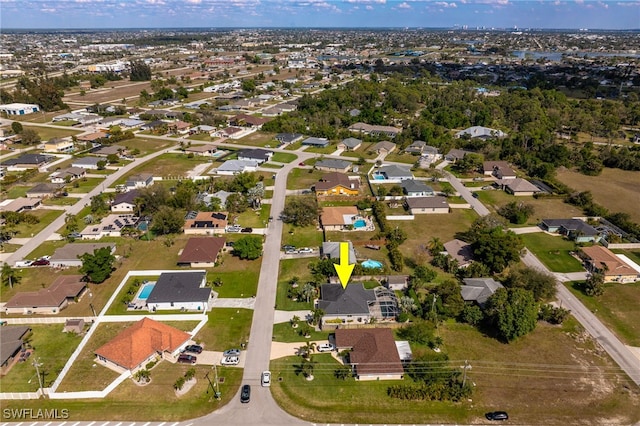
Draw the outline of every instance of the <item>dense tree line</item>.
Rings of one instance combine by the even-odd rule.
[[[143,61],[131,61],[129,73],[130,81],[146,81],[151,80],[152,74],[151,67]]]

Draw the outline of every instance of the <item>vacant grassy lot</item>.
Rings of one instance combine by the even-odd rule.
[[[249,145],[259,147],[272,147],[277,146],[278,142],[274,140],[275,133],[269,133],[258,131],[237,140],[228,140],[227,143],[236,143],[245,145]]]
[[[327,331],[317,331],[315,330],[311,332],[311,338],[306,338],[299,333],[300,327],[294,329],[289,322],[276,324],[275,323],[273,331],[273,340],[279,342],[303,342],[319,340],[327,340],[330,333]],[[303,320],[298,323],[303,324],[304,322],[304,318],[301,319]]]
[[[143,89],[151,92],[151,87],[149,82],[127,82],[130,84],[124,85],[122,81],[117,82],[107,82],[103,88],[86,91],[86,95],[82,96],[78,94],[77,95],[65,96],[65,100],[68,100],[72,102],[85,102],[89,104],[111,102],[115,102],[120,103],[123,98],[129,98],[133,96],[138,96]]]
[[[300,227],[296,227],[290,224],[284,224],[283,228],[282,245],[292,245],[299,248],[302,247],[307,247],[316,248],[322,245],[323,239],[322,231],[314,226]]]
[[[415,164],[419,160],[419,156],[414,155],[410,154],[401,153],[394,151],[385,157],[385,161],[396,162],[411,164]]]
[[[144,173],[150,173],[157,177],[161,177],[165,179],[175,179],[183,177],[191,170],[201,164],[206,163],[203,157],[197,157],[189,158],[184,154],[175,154],[164,154],[136,168],[125,176],[117,180],[114,185],[124,184],[129,176]]]
[[[277,152],[272,156],[271,161],[276,162],[285,163],[289,163],[297,159],[297,155],[291,153]]]
[[[140,137],[135,137],[137,138],[120,142],[119,145],[125,146],[129,150],[133,150],[138,149],[140,152],[139,156],[143,156],[153,152],[156,152],[170,147],[174,144],[171,141],[158,139],[152,139]]]
[[[640,311],[637,306],[640,306],[640,282],[623,284],[613,283],[609,283],[605,284],[605,291],[602,296],[594,297],[588,296],[583,293],[580,288],[580,282],[564,283],[582,302],[586,306],[597,315],[600,320],[625,343],[632,346],[640,346]]]
[[[0,386],[3,392],[34,392],[38,389],[39,384],[35,369],[31,361],[37,359],[42,363],[44,374],[43,386],[48,387],[54,381],[70,356],[81,341],[81,337],[73,333],[63,333],[63,324],[55,324],[51,325],[31,325],[32,334],[28,341],[35,350],[26,362],[16,363],[8,374],[0,379]]]
[[[56,219],[56,218],[65,213],[61,210],[56,210],[38,209],[28,212],[37,217],[40,221],[36,224],[32,225],[24,223],[19,224],[12,229],[18,233],[14,237],[21,238],[28,238],[34,236]]]
[[[320,154],[330,154],[336,151],[337,147],[335,143],[330,143],[328,146],[324,147],[319,147],[311,146],[306,149],[305,152],[308,152]]]
[[[8,199],[13,199],[18,198],[25,197],[28,190],[29,190],[33,187],[32,186],[20,185],[14,185],[16,186],[11,186],[6,195],[7,200]],[[5,188],[6,190],[6,185]]]
[[[56,128],[35,126],[26,126],[25,124],[24,129],[30,129],[36,131],[40,136],[42,141],[47,141],[53,138],[59,138],[66,137],[79,134],[83,131],[67,127]]]
[[[203,343],[207,350],[222,351],[231,348],[239,348],[241,343],[246,343],[249,337],[252,319],[253,311],[248,309],[214,308],[209,314],[209,319],[207,323],[198,333],[195,337],[196,342]]]
[[[213,290],[217,292],[220,297],[230,298],[237,297],[250,297],[256,294],[262,258],[250,261],[231,256],[230,252],[223,255],[220,265],[213,268],[209,268],[207,274],[208,281],[214,281],[218,280],[222,281],[223,285],[219,287],[214,287]]]
[[[457,403],[394,400],[387,396],[387,388],[399,381],[371,381],[337,380],[333,375],[338,363],[326,353],[311,356],[316,363],[313,374],[315,379],[309,382],[296,373],[300,364],[300,357],[289,357],[272,361],[271,368],[274,377],[283,378],[272,382],[272,393],[282,408],[308,421],[326,423],[447,423],[485,424],[484,413],[498,408],[507,410],[513,422],[519,424],[590,425],[635,423],[640,417],[640,392],[620,373],[618,368],[587,339],[573,320],[569,320],[563,328],[539,324],[537,330],[516,342],[505,345],[467,325],[455,324],[442,324],[438,330],[444,341],[443,350],[449,354],[452,366],[463,365],[466,359],[471,366],[467,376],[475,385],[471,400]]]
[[[271,204],[263,204],[259,210],[254,210],[250,209],[240,214],[231,214],[230,223],[236,223],[244,227],[260,228],[264,228],[267,224],[271,207]],[[237,221],[233,221],[237,216]]]
[[[243,370],[238,368],[218,367],[219,385],[221,401],[215,400],[210,384],[205,376],[212,371],[210,366],[189,366],[182,364],[172,364],[167,361],[162,361],[151,370],[151,382],[142,388],[128,379],[104,399],[76,400],[42,400],[7,402],[2,408],[63,409],[69,410],[69,420],[92,420],[97,418],[114,420],[157,421],[177,421],[202,416],[225,405],[236,395],[241,382]],[[173,389],[173,384],[190,368],[195,368],[197,383],[184,395],[178,398]],[[105,367],[97,366],[93,370]]]
[[[569,254],[576,249],[575,243],[560,236],[553,236],[541,232],[539,233],[523,234],[521,237],[527,247],[553,272],[576,272],[585,271],[580,261]]]
[[[618,169],[605,168],[599,176],[586,176],[579,173],[566,170],[558,170],[557,177],[559,180],[577,191],[591,191],[596,202],[604,206],[612,212],[623,212],[628,213],[633,221],[640,222],[640,211],[637,207],[638,203],[629,201],[640,199],[640,186],[638,182],[639,177],[638,172],[632,171],[626,171]]]
[[[289,174],[287,178],[287,189],[307,189],[316,184],[324,172],[312,169],[308,169],[294,168]]]
[[[569,218],[582,215],[582,211],[576,207],[566,203],[560,198],[546,198],[544,197],[537,199],[533,197],[515,197],[500,190],[486,190],[484,191],[478,191],[479,198],[486,207],[493,211],[497,211],[501,207],[513,201],[525,203],[534,207],[534,212],[525,225],[538,225],[543,219],[552,218]]]
[[[304,301],[293,301],[287,296],[290,285],[288,283],[293,277],[299,277],[299,285],[302,285],[313,278],[309,269],[309,263],[319,260],[315,258],[302,258],[300,259],[285,259],[280,261],[280,271],[279,275],[276,302],[277,309],[282,310],[300,310],[313,308],[313,303]]]
[[[67,184],[65,189],[70,193],[88,193],[97,186],[103,183],[105,179],[99,178],[83,178],[75,181],[69,184]]]

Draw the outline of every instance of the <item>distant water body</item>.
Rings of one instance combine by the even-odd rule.
[[[640,54],[634,53],[621,53],[599,52],[565,51],[567,52],[551,51],[524,51],[520,50],[511,52],[515,57],[523,59],[529,57],[535,59],[545,58],[552,61],[560,61],[563,54],[574,57],[619,57],[640,58]]]

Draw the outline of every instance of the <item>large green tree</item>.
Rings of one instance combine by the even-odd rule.
[[[553,298],[556,293],[556,280],[552,275],[536,269],[528,267],[519,267],[517,268],[512,268],[503,283],[506,287],[513,288],[523,288],[531,291],[536,301],[547,301]]]
[[[130,68],[130,81],[147,81],[151,79],[152,73],[150,66],[142,61],[131,61]]]
[[[319,209],[316,198],[312,196],[305,196],[301,197],[295,197],[288,200],[282,213],[282,220],[286,223],[291,223],[296,226],[307,226],[315,224],[318,217]]]
[[[488,267],[491,272],[496,273],[502,272],[506,267],[520,259],[520,252],[525,247],[520,237],[511,231],[505,230],[501,227],[496,227],[492,228],[485,228],[478,231],[475,240],[471,243],[475,259]]]
[[[154,216],[151,229],[154,233],[160,235],[180,233],[184,224],[184,211],[174,209],[168,206],[161,206]]]
[[[262,238],[257,236],[246,236],[239,239],[234,243],[233,254],[243,259],[252,260],[259,258],[262,254],[263,246]]]
[[[116,259],[111,253],[111,249],[107,247],[95,249],[93,253],[86,253],[80,257],[82,264],[80,272],[86,275],[91,282],[99,284],[105,281],[110,275],[114,268],[113,266]]]
[[[485,308],[485,312],[487,317],[495,328],[499,337],[508,342],[510,342],[534,330],[537,322],[538,314],[538,306],[531,291],[521,288],[500,288],[487,301]]]

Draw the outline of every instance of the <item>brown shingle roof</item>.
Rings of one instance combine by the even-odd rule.
[[[190,238],[187,243],[180,256],[178,262],[179,264],[200,262],[205,263],[211,263],[215,262],[226,241],[225,237],[206,237],[202,238]]]
[[[342,206],[340,207],[323,207],[321,215],[321,221],[323,226],[344,225],[351,222],[345,222],[344,216],[354,216],[358,215],[358,210],[356,206]]]
[[[185,221],[184,229],[198,228],[205,229],[225,228],[227,225],[228,212],[198,212],[194,219],[189,219]]]
[[[583,253],[589,257],[595,267],[602,270],[607,270],[603,273],[607,276],[616,275],[638,275],[637,271],[625,263],[607,248],[600,246],[582,247]]]
[[[324,191],[329,190],[335,187],[340,185],[344,187],[349,189],[358,190],[360,185],[358,180],[352,180],[346,175],[342,173],[336,172],[332,172],[323,175],[320,181],[316,183],[316,190]]]
[[[155,353],[173,352],[191,338],[190,334],[149,318],[144,318],[121,332],[110,341],[96,350],[95,354],[128,369],[132,369],[139,365]]]
[[[5,305],[6,308],[55,307],[59,307],[68,298],[78,297],[86,286],[86,283],[81,281],[82,275],[65,275],[57,278],[48,288],[33,292],[20,292],[13,296]]]
[[[337,349],[352,348],[349,357],[351,364],[355,365],[357,375],[398,374],[404,374],[403,367],[395,343],[392,330],[387,328],[376,328],[372,329],[337,329],[335,332],[335,340]]]

